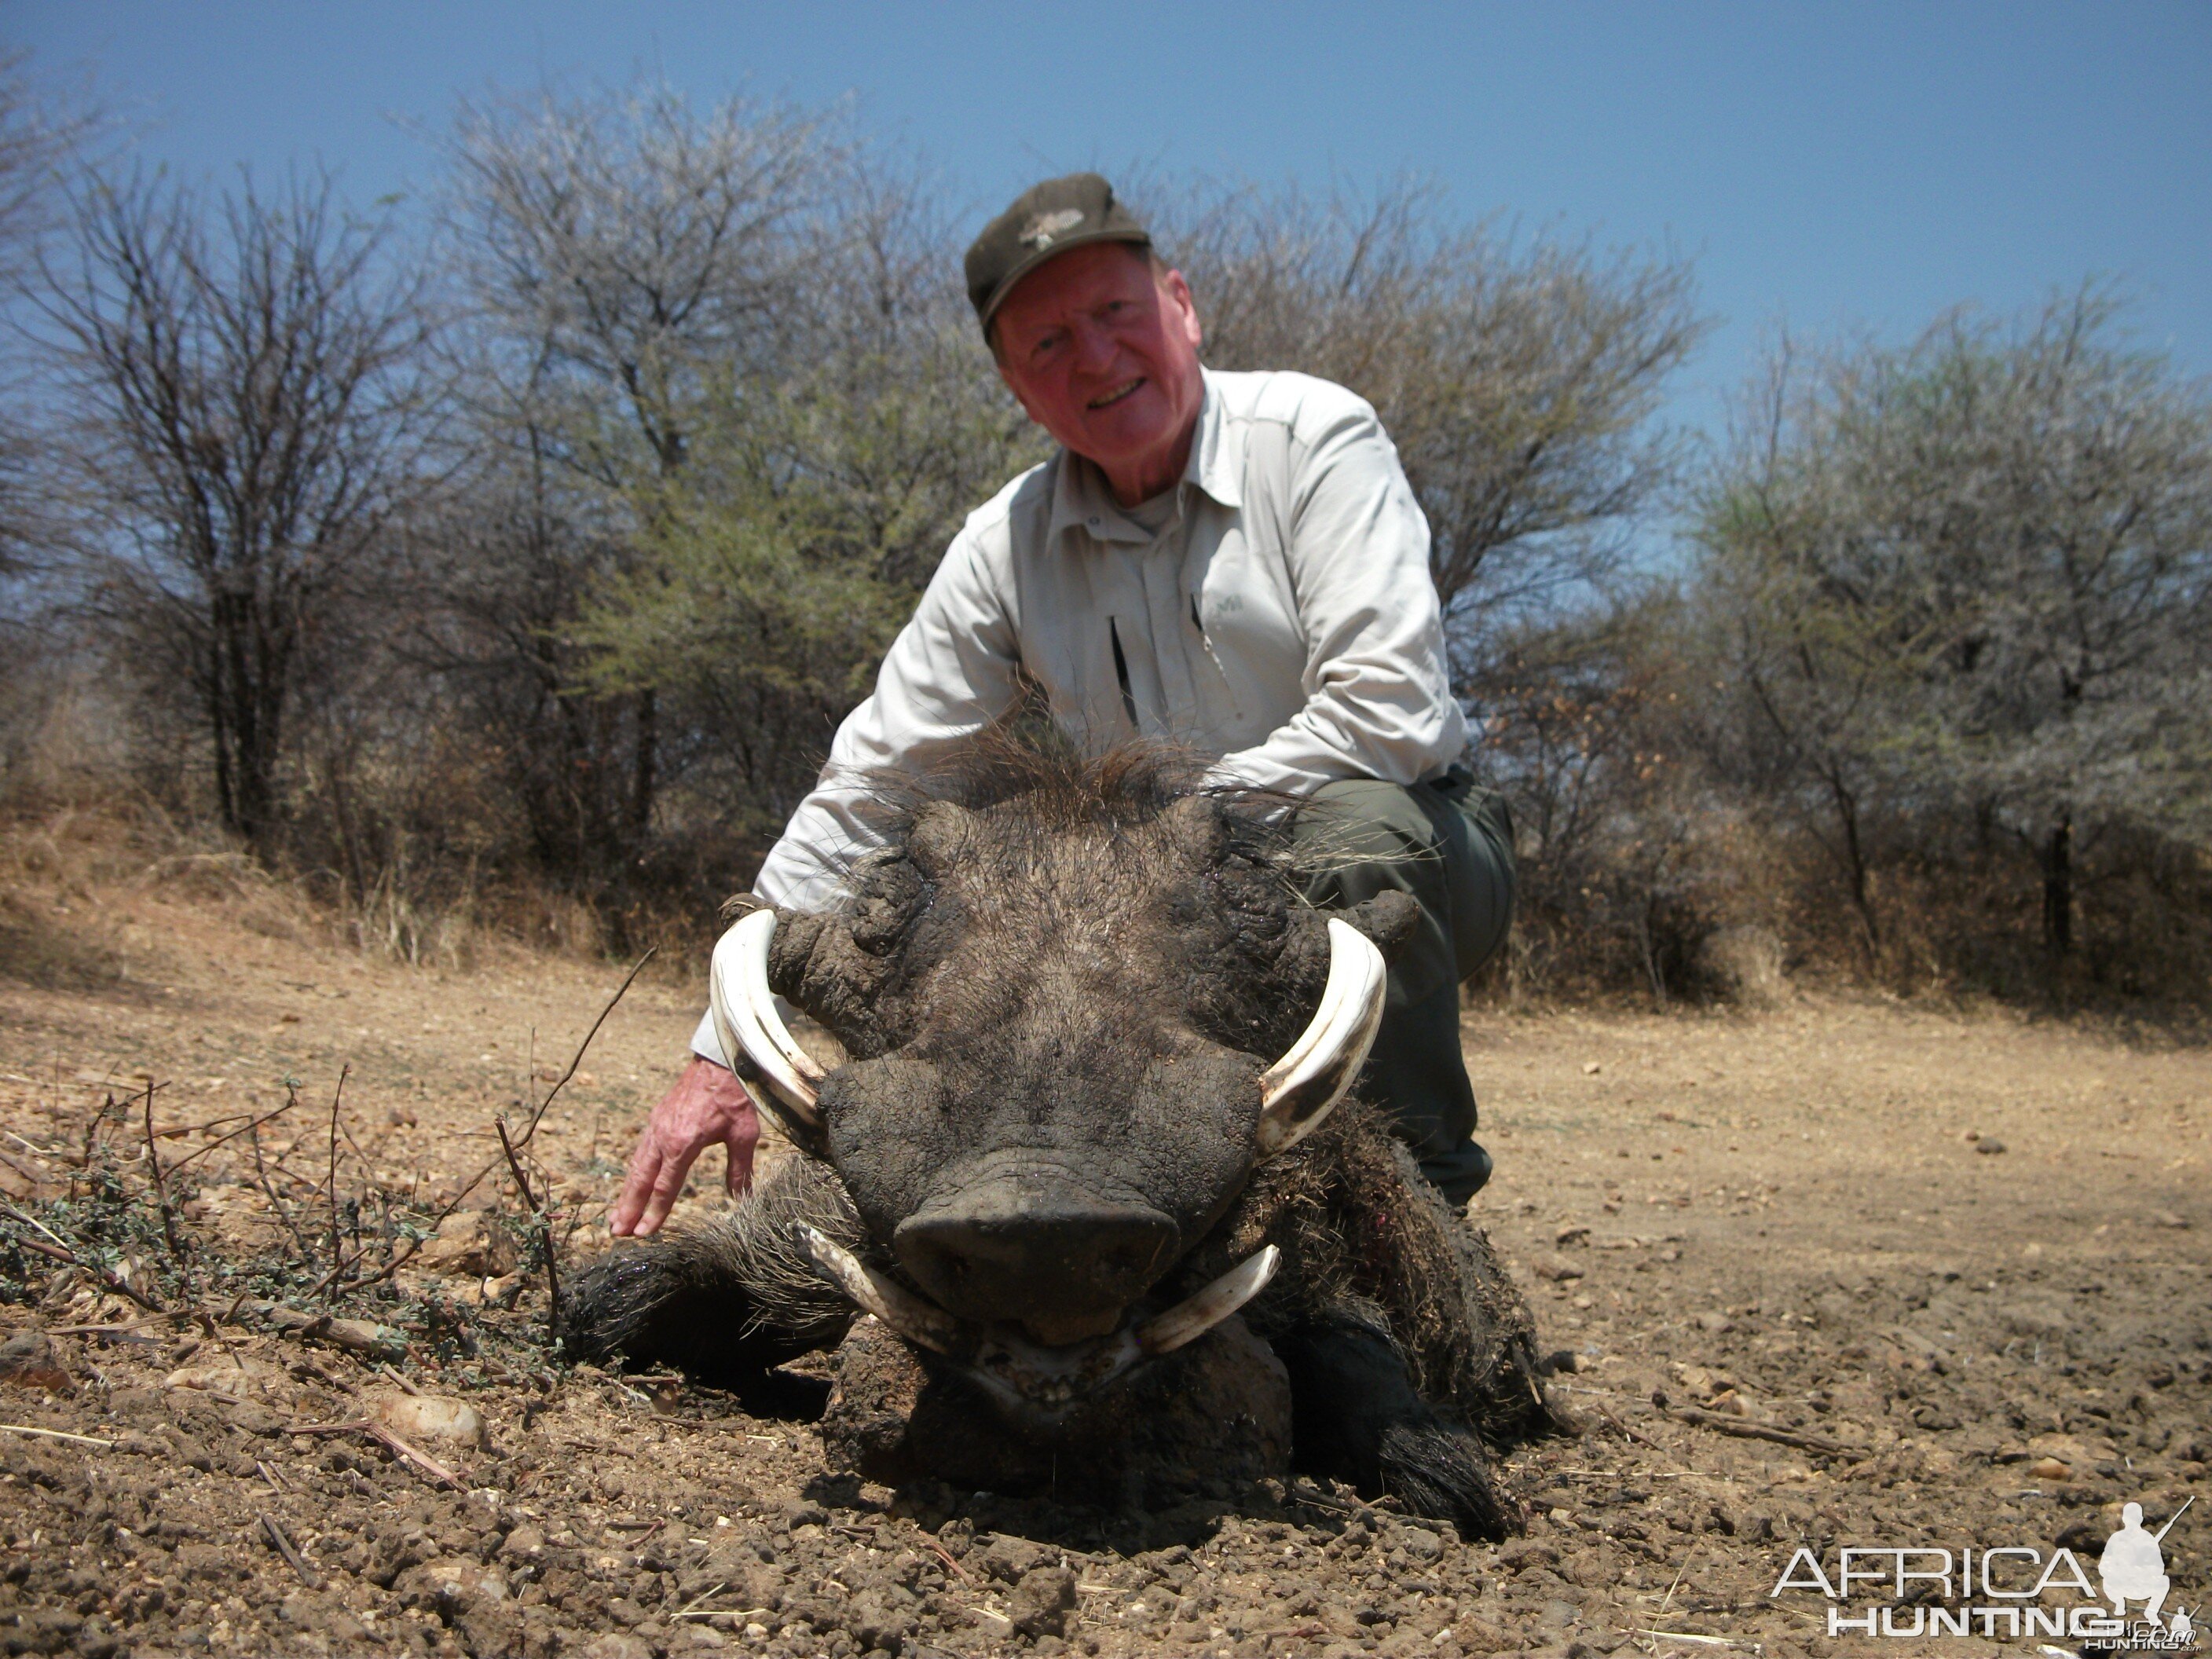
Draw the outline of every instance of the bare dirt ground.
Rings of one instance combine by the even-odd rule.
[[[1512,1454],[1528,1535],[1498,1548],[1310,1485],[1217,1492],[1162,1514],[1102,1513],[940,1488],[896,1492],[824,1478],[813,1428],[671,1380],[560,1367],[545,1354],[544,1277],[493,1127],[501,1112],[519,1131],[616,985],[620,969],[490,952],[469,971],[404,967],[330,945],[305,914],[217,862],[136,870],[81,823],[17,827],[0,886],[0,1648],[9,1653],[671,1654],[1295,1653],[2036,1651],[2033,1639],[1893,1643],[1828,1637],[1817,1591],[1770,1592],[1800,1544],[1831,1565],[1838,1544],[2075,1546],[2089,1565],[2130,1498],[2157,1522],[2202,1493],[2165,1541],[2175,1607],[2212,1601],[2212,1301],[2206,1278],[2212,1055],[2007,1018],[1810,1000],[1758,1015],[1473,1017],[1467,1040],[1498,1174],[1475,1210],[1524,1279],[1581,1432]],[[611,1016],[526,1152],[571,1268],[605,1242],[597,1221],[640,1120],[684,1049],[696,988],[648,971]],[[385,1279],[322,1304],[334,1225],[355,1280],[407,1255]],[[149,1082],[175,1249],[153,1203],[143,1116]],[[219,1139],[287,1101],[295,1104],[252,1135]],[[694,1177],[692,1202],[714,1200],[716,1160]],[[336,1149],[329,1106],[347,1067]]]

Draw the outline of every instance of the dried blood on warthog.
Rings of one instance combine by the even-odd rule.
[[[988,737],[939,775],[878,795],[889,842],[856,863],[834,909],[781,914],[753,905],[717,947],[713,1003],[725,1045],[749,1058],[757,1096],[805,1153],[717,1221],[609,1255],[576,1286],[564,1323],[574,1352],[681,1365],[738,1384],[801,1352],[835,1346],[862,1309],[916,1350],[902,1383],[877,1357],[848,1367],[828,1443],[915,1472],[978,1480],[978,1447],[1005,1448],[994,1487],[1017,1488],[1039,1447],[1091,1447],[1085,1465],[1109,1484],[1143,1479],[1146,1437],[1109,1431],[1128,1412],[1188,1413],[1197,1424],[1245,1419],[1231,1467],[1282,1456],[1486,1535],[1513,1528],[1518,1510],[1496,1489],[1486,1449],[1553,1425],[1535,1373],[1531,1317],[1481,1235],[1453,1215],[1351,1087],[1380,1021],[1386,956],[1413,926],[1412,902],[1393,892],[1338,914],[1305,904],[1278,819],[1284,802],[1199,790],[1173,757],[1124,750],[1092,763]],[[1242,1344],[1280,1363],[1288,1393],[1229,1387],[1219,1358],[1178,1349]],[[772,993],[823,1022],[851,1058],[827,1073],[790,1038]],[[1188,1458],[1191,1437],[1165,1428],[1152,1439]]]

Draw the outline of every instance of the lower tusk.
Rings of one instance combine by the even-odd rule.
[[[950,1316],[882,1273],[870,1268],[812,1224],[799,1224],[794,1230],[802,1248],[818,1272],[864,1311],[874,1316],[893,1332],[938,1353],[953,1357],[963,1346],[962,1328]]]
[[[1156,1357],[1175,1351],[1204,1335],[1247,1304],[1270,1282],[1280,1262],[1280,1250],[1273,1243],[1192,1296],[1138,1328],[1134,1335],[1145,1354]]]

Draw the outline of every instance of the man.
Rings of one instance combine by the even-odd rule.
[[[1200,365],[1200,327],[1186,280],[1153,256],[1150,236],[1098,176],[1081,173],[1034,186],[983,231],[965,258],[969,290],[1006,385],[1063,448],[969,518],[883,665],[874,694],[844,721],[819,782],[764,863],[754,890],[780,907],[828,903],[851,856],[875,843],[860,781],[881,767],[921,766],[1012,707],[1025,683],[1042,688],[1056,722],[1088,749],[1142,737],[1172,740],[1217,758],[1208,777],[1302,797],[1292,831],[1326,870],[1309,889],[1316,903],[1348,904],[1395,886],[1417,899],[1423,925],[1392,972],[1369,1081],[1431,1179],[1462,1203],[1486,1180],[1490,1159],[1471,1139],[1476,1109],[1459,1048],[1457,987],[1503,940],[1514,894],[1510,827],[1500,803],[1476,796],[1459,764],[1467,730],[1449,685],[1425,520],[1374,410],[1345,389],[1295,374],[1214,374]],[[759,1129],[751,1103],[702,1020],[689,1070],[652,1115],[610,1221],[617,1234],[652,1233],[665,1218],[699,1151],[719,1141],[727,1148],[729,1190],[745,1190]]]

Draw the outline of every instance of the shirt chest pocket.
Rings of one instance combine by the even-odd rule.
[[[1208,558],[1190,597],[1194,617],[1212,663],[1217,665],[1235,705],[1238,724],[1253,726],[1262,737],[1288,720],[1304,704],[1306,645],[1280,558],[1252,544],[1240,529],[1224,535]]]

